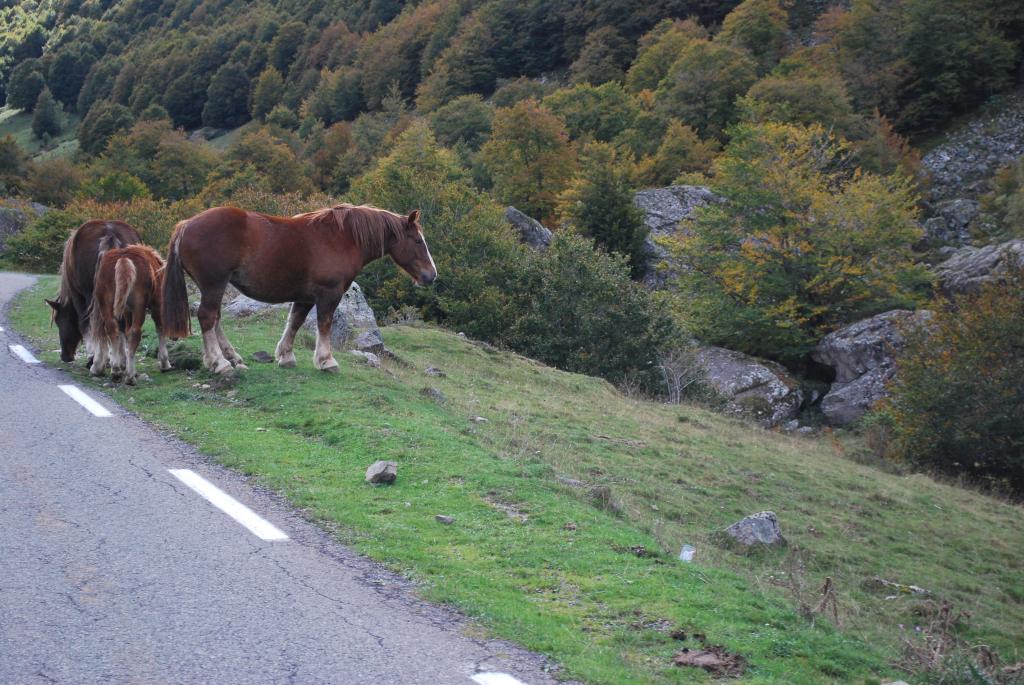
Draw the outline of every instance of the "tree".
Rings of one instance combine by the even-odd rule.
[[[745,50],[755,59],[759,74],[767,73],[779,60],[784,49],[788,31],[788,15],[780,0],[744,0],[726,16],[721,30],[715,37],[715,41]]]
[[[48,85],[56,99],[68,108],[73,109],[77,106],[79,93],[91,68],[96,61],[96,57],[91,47],[76,42],[62,48],[57,52],[49,66],[48,72],[49,76]]]
[[[216,171],[215,180],[228,181],[234,176],[244,176],[248,179],[254,178],[269,191],[276,193],[303,192],[311,189],[311,184],[301,162],[296,154],[288,145],[264,127],[244,134],[228,151]]]
[[[606,143],[594,142],[586,145],[580,154],[578,174],[560,198],[560,213],[562,218],[570,221],[582,234],[594,239],[597,244],[610,252],[617,252],[628,259],[632,278],[638,279],[642,276],[646,265],[644,242],[648,232],[643,220],[643,212],[634,205],[630,180],[633,175],[632,163],[618,156],[612,146]]]
[[[631,47],[622,37],[616,29],[610,26],[605,26],[587,33],[581,53],[570,67],[570,81],[575,84],[588,83],[596,86],[611,81],[621,82],[625,77],[624,69],[630,57]]]
[[[328,124],[340,121],[352,121],[364,107],[361,85],[361,73],[353,67],[344,66],[333,72],[325,72],[314,92],[304,104],[303,109],[306,115],[314,117]]]
[[[491,28],[478,13],[465,21],[453,41],[437,58],[427,78],[422,81],[417,89],[417,105],[419,109],[430,112],[458,96],[474,92],[489,93],[494,89],[498,71],[491,54],[495,43]]]
[[[642,110],[638,99],[625,91],[618,82],[609,82],[598,86],[583,84],[561,89],[544,98],[542,104],[563,120],[570,137],[576,140],[589,136],[597,140],[607,142],[612,140],[624,130],[632,126]]]
[[[175,125],[187,129],[198,128],[202,123],[202,114],[206,101],[206,95],[207,87],[204,79],[196,75],[191,70],[186,72],[170,83],[162,96],[162,104],[170,115]]]
[[[8,134],[0,138],[0,192],[8,194],[16,194],[24,183],[29,171],[29,163],[27,155],[18,144],[12,135]]]
[[[1014,267],[997,282],[983,287],[979,293],[961,297],[953,303],[940,303],[928,325],[905,332],[906,344],[897,361],[897,372],[890,386],[890,397],[879,413],[892,434],[887,449],[888,456],[925,468],[987,484],[1007,485],[1018,495],[1024,492],[1024,350],[1019,343],[1024,337],[1024,272]]]
[[[259,75],[252,93],[251,107],[252,117],[262,120],[280,102],[284,89],[284,81],[280,72],[275,67],[268,67]]]
[[[63,207],[75,196],[82,182],[82,174],[70,161],[60,158],[51,158],[37,161],[33,163],[24,188],[25,194],[34,201],[52,207]]]
[[[33,59],[23,61],[12,70],[7,82],[7,103],[10,107],[26,111],[31,111],[38,99],[41,92],[45,86],[45,81],[41,72],[42,67],[39,60]]]
[[[767,76],[756,82],[739,102],[739,108],[746,119],[753,121],[775,121],[783,123],[804,124],[819,123],[849,138],[861,133],[862,119],[855,114],[840,75],[819,71],[815,73],[800,72]]]
[[[40,93],[33,109],[32,130],[36,138],[47,139],[60,133],[62,129],[62,118],[61,111],[49,89],[45,87]]]
[[[78,134],[80,149],[91,155],[98,155],[103,151],[111,137],[117,132],[130,128],[134,122],[131,112],[122,105],[103,100],[97,103],[88,112],[79,127]]]
[[[721,138],[726,128],[736,119],[736,98],[746,92],[756,79],[756,66],[751,58],[735,48],[705,41],[695,41],[686,47],[658,88],[657,105],[661,111],[692,126],[704,137]]]
[[[550,222],[555,208],[557,195],[567,186],[575,168],[575,152],[564,129],[563,122],[535,100],[525,100],[509,108],[498,109],[495,113],[492,136],[481,149],[481,158],[494,181],[494,189],[502,201],[513,204],[532,216],[542,217]]]
[[[691,231],[673,245],[678,258],[690,268],[680,279],[687,299],[684,309],[702,338],[736,349],[790,363],[797,363],[825,334],[844,324],[893,308],[915,306],[930,281],[926,267],[915,263],[911,246],[921,238],[910,179],[897,175],[881,176],[850,170],[847,163],[848,145],[816,125],[805,127],[773,123],[737,125],[731,132],[731,142],[713,164],[712,189],[724,201],[699,210]]]
[[[682,175],[693,173],[702,174],[707,172],[717,151],[717,147],[714,143],[701,140],[694,129],[674,119],[668,126],[661,143],[654,155],[644,158],[638,166],[637,177],[641,186],[656,187],[669,185]]]
[[[446,147],[464,146],[473,151],[478,150],[491,134],[494,110],[491,106],[485,103],[478,94],[459,96],[430,115],[431,128],[438,141]]]
[[[300,46],[304,44],[305,40],[306,28],[305,24],[296,21],[287,23],[281,26],[270,45],[269,54],[269,63],[282,74],[287,74]]]
[[[202,114],[203,125],[224,128],[236,128],[250,119],[248,106],[250,87],[249,77],[239,64],[229,63],[219,69],[214,76],[207,91],[207,98]]]
[[[626,88],[635,93],[645,90],[654,90],[668,73],[670,68],[685,48],[693,41],[707,39],[707,31],[695,19],[675,20],[664,19],[640,39],[638,53],[626,76]]]

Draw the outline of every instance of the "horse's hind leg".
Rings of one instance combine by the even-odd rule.
[[[338,373],[338,362],[333,358],[331,344],[331,332],[334,314],[341,299],[341,294],[317,298],[317,324],[318,332],[316,346],[314,354],[314,365],[320,370],[331,373]]]
[[[218,342],[223,354],[236,369],[243,370],[249,368],[243,363],[243,359],[231,345],[222,329],[220,318],[219,317],[215,326],[215,330]]]
[[[296,366],[296,361],[293,349],[295,335],[305,320],[313,305],[309,303],[294,302],[291,307],[290,313],[281,338],[275,349],[275,357],[279,365],[283,368],[292,368]]]
[[[216,286],[212,286],[202,290],[201,300],[197,315],[201,328],[204,348],[203,361],[207,369],[216,373],[224,373],[229,371],[233,368],[230,362],[224,356],[217,333],[217,325],[219,321],[221,300],[226,286],[226,282]]]
[[[141,317],[137,317],[131,327],[126,332],[126,339],[125,354],[126,358],[124,379],[126,384],[133,385],[136,383],[137,377],[135,361],[137,350],[141,340]]]
[[[90,369],[90,374],[94,376],[101,376],[104,374],[108,360],[108,350],[114,343],[116,338],[109,338],[105,330],[92,330],[90,333],[93,354]]]
[[[164,335],[159,303],[150,307],[150,311],[158,337],[158,350],[157,359],[158,357],[161,372],[165,372],[172,369],[167,349],[167,337]]]

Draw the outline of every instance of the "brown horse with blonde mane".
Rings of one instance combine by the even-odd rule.
[[[95,351],[90,330],[88,310],[93,298],[93,290],[99,259],[108,250],[142,242],[140,236],[131,225],[120,221],[93,220],[80,225],[70,236],[65,243],[60,272],[59,294],[56,300],[45,300],[53,310],[53,321],[57,324],[60,341],[62,361],[69,363],[73,361],[79,344],[84,340],[92,363]]]
[[[293,338],[312,307],[316,306],[318,332],[313,364],[322,371],[337,372],[338,365],[331,352],[330,333],[335,309],[363,266],[387,254],[421,286],[434,282],[437,272],[418,221],[418,209],[407,216],[372,207],[344,204],[286,218],[229,207],[212,208],[178,224],[170,240],[163,293],[163,322],[168,338],[185,338],[191,331],[184,272],[188,273],[202,291],[198,314],[204,345],[204,363],[209,370],[222,374],[232,368],[245,368],[241,358],[228,341],[220,325],[220,306],[228,282],[250,298],[269,303],[292,302],[291,312],[275,354],[280,367],[294,367]]]
[[[158,335],[158,357],[162,372],[170,369],[165,336],[162,331],[160,308],[164,262],[158,253],[148,246],[134,245],[123,248],[110,250],[101,256],[97,271],[90,317],[90,328],[93,332],[95,354],[90,373],[95,376],[103,375],[109,351],[113,380],[118,381],[123,377],[126,384],[134,385],[137,377],[135,359],[147,310],[151,313]]]

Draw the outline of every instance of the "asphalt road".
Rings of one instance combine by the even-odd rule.
[[[59,369],[25,363],[8,348],[21,342],[0,315],[0,553],[0,684],[30,683],[317,683],[430,684],[515,683],[490,673],[504,673],[530,685],[554,684],[543,658],[501,641],[467,637],[471,623],[453,612],[418,600],[408,583],[338,544],[279,499],[149,426],[90,388],[85,392],[114,415],[98,419],[57,386],[73,381]],[[288,540],[262,540],[185,485],[168,469],[191,469],[288,535]],[[0,310],[16,291],[31,284],[31,277],[0,273]]]

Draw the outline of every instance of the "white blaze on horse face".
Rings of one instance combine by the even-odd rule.
[[[437,271],[436,266],[433,259],[428,245],[422,232],[423,231],[419,231],[419,236],[422,241],[430,263],[431,268],[434,273],[436,279]]]

